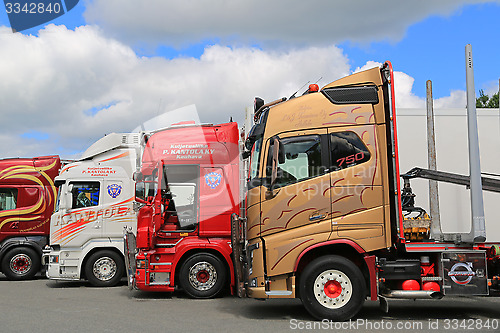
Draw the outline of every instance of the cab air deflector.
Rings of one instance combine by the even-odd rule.
[[[369,86],[355,87],[336,87],[323,89],[321,92],[334,104],[376,104],[379,102],[378,93],[378,88],[374,84]]]

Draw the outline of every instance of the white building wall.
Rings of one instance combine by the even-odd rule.
[[[435,122],[437,165],[437,170],[469,175],[466,108],[462,109],[435,109]],[[400,169],[402,174],[416,166],[427,169],[427,144],[426,109],[397,109],[397,121],[399,145]],[[439,198],[441,221],[443,232],[453,233],[460,232],[468,232],[471,227],[471,220],[469,191],[465,187],[441,182],[439,186]],[[500,111],[496,109],[477,109],[482,172],[500,175]],[[484,192],[483,196],[484,200],[487,238],[487,242],[500,242],[500,193]],[[425,208],[429,213],[428,180],[416,179],[411,181],[413,192],[417,194],[416,205]]]

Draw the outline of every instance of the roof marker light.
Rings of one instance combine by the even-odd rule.
[[[310,84],[309,87],[308,92],[310,93],[317,92],[319,91],[319,87],[318,84]]]

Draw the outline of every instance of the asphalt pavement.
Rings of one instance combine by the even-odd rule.
[[[500,297],[473,297],[445,298],[441,300],[389,300],[389,313],[382,313],[377,302],[367,301],[358,316],[349,322],[339,323],[314,321],[307,313],[299,300],[276,299],[264,301],[249,299],[241,299],[228,295],[209,300],[190,299],[180,291],[172,294],[130,291],[124,283],[112,288],[95,288],[84,282],[57,282],[40,277],[30,281],[8,281],[0,274],[0,332],[135,332],[286,332],[304,330],[347,332],[395,332],[399,331],[440,332],[500,332]]]

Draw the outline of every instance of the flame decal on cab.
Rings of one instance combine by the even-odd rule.
[[[100,218],[112,218],[116,222],[130,222],[133,217],[133,209],[131,204],[135,198],[131,197],[129,199],[116,203],[104,208],[95,209],[100,206],[89,207],[71,211],[72,212],[60,216],[58,221],[55,222],[54,227],[59,225],[62,227],[51,234],[51,241],[54,243],[66,244],[73,239],[91,223],[95,222]]]
[[[21,217],[22,215],[31,214],[41,214],[49,207],[53,210],[55,207],[56,189],[52,179],[47,175],[46,171],[54,168],[58,161],[54,159],[54,162],[48,166],[35,168],[34,166],[30,164],[13,166],[5,169],[0,172],[0,181],[2,180],[21,179],[30,181],[42,188],[39,192],[39,196],[35,204],[30,206],[11,210],[0,211],[0,218],[6,218],[0,222],[0,229],[9,222],[18,221],[28,221],[35,220],[39,217]],[[47,192],[47,202],[44,198],[45,188],[50,188]],[[38,178],[32,174],[38,174],[43,177]],[[47,223],[50,219],[46,219],[41,225]],[[21,231],[31,231],[29,230],[18,230]]]

